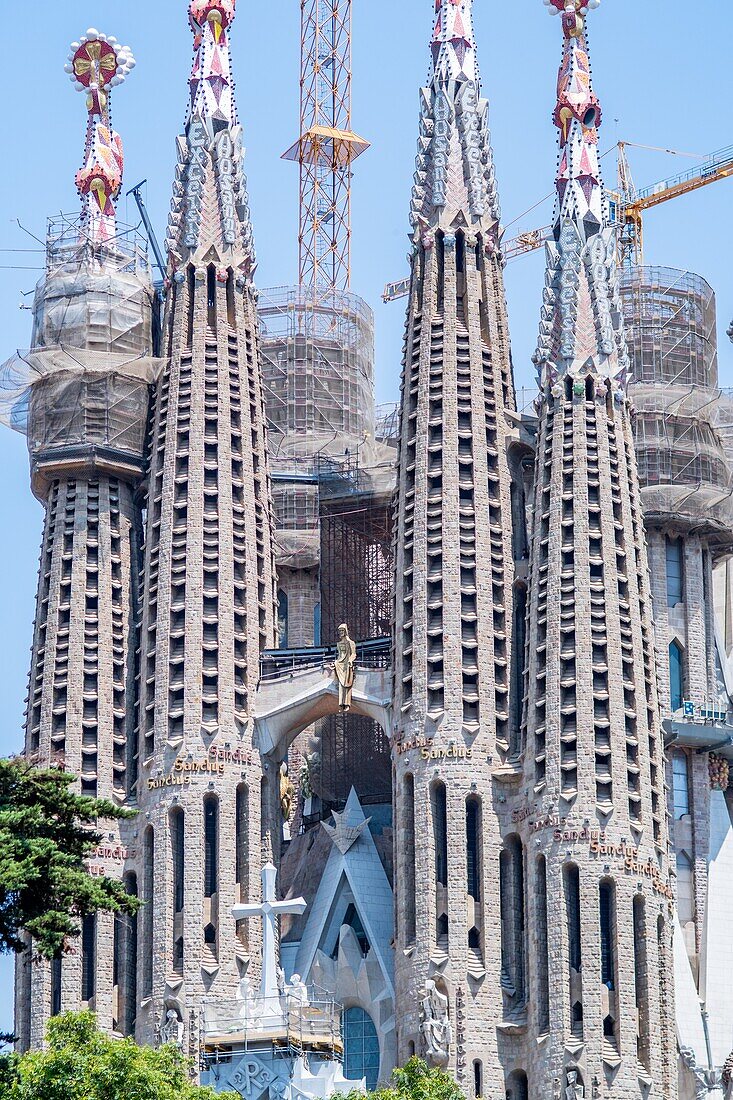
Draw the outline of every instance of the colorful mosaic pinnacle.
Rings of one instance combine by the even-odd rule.
[[[599,7],[601,0],[544,0],[545,5],[549,8],[551,14],[563,14],[563,29],[566,37],[574,37],[583,33],[584,25],[584,18],[589,11]]]
[[[83,203],[83,213],[89,239],[94,243],[104,243],[115,236],[115,202],[122,184],[124,160],[121,137],[111,128],[110,107],[110,90],[124,81],[134,66],[135,60],[129,47],[120,45],[114,37],[109,37],[92,28],[79,41],[72,43],[65,69],[77,90],[85,92],[88,120],[84,165],[77,173],[75,182]]]
[[[171,279],[181,282],[183,264],[214,250],[224,273],[229,266],[236,268],[242,278],[251,276],[255,262],[244,162],[242,129],[237,120],[228,31],[235,17],[235,0],[191,0],[187,4],[189,22],[194,35],[194,59],[189,81],[190,98],[185,133],[179,140],[179,168],[175,183],[167,240]]]
[[[432,79],[476,79],[475,42],[472,23],[472,0],[436,0],[436,20],[431,45],[433,68]]]
[[[598,132],[602,119],[601,106],[593,91],[584,20],[590,7],[598,7],[600,0],[583,3],[578,0],[545,0],[551,11],[562,11],[564,32],[563,55],[558,77],[557,100],[553,118],[561,137],[556,184],[557,194],[554,222],[554,241],[547,245],[548,264],[538,347],[534,360],[538,368],[542,390],[566,372],[574,373],[579,363],[592,363],[595,372],[623,390],[628,380],[628,358],[621,316],[614,232],[609,223],[598,150]],[[568,18],[580,21],[570,26]]]

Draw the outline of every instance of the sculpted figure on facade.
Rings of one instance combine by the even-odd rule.
[[[280,777],[279,781],[280,795],[280,804],[282,817],[284,823],[288,823],[292,815],[295,788],[288,774],[288,770],[287,763],[283,762],[280,768]]]
[[[565,1092],[565,1100],[584,1100],[585,1094],[583,1086],[578,1082],[578,1074],[576,1070],[571,1069],[567,1071],[567,1086]]]
[[[177,1010],[171,1007],[167,1009],[165,1019],[160,1025],[158,1029],[158,1039],[161,1046],[170,1044],[176,1046],[178,1049],[183,1050],[184,1033],[184,1027],[183,1022]]]
[[[427,1059],[434,1066],[444,1066],[448,1064],[453,1036],[449,1013],[449,1004],[448,997],[441,993],[434,981],[428,980],[425,985],[425,990],[421,1005],[421,1023],[420,1028],[425,1042]]]
[[[350,637],[347,624],[341,624],[338,629],[337,656],[334,666],[334,670],[339,686],[339,708],[343,713],[350,710],[352,699],[352,691],[355,679],[356,667],[356,645]]]

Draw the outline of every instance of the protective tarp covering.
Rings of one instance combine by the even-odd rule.
[[[28,351],[16,353],[0,367],[0,421],[28,435],[31,455],[56,447],[105,446],[137,455],[142,455],[150,383],[156,378],[163,362],[153,356],[153,327],[154,295],[144,242],[133,228],[120,227],[117,237],[101,246],[92,246],[79,218],[60,217],[49,222],[46,251],[46,274],[36,288],[34,303],[33,347]]]
[[[293,474],[293,480],[288,482],[273,482],[273,499],[276,521],[276,553],[278,565],[294,567],[302,569],[318,566],[320,554],[319,486],[296,480]]]

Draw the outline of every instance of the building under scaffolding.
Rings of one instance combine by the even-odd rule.
[[[260,292],[263,368],[276,525],[280,648],[285,649],[334,644],[339,624],[345,621],[358,641],[389,636],[392,572],[391,513],[397,421],[383,409],[377,432],[373,382],[374,340],[372,311],[356,294],[321,290],[316,297],[308,287],[284,287]],[[321,720],[315,729],[302,736],[292,755],[307,752],[318,811],[315,817],[345,803],[352,784],[365,802],[390,802],[389,744],[378,725],[365,717],[339,715]]]
[[[632,397],[636,412],[636,451],[647,522],[664,522],[696,529],[728,542],[733,528],[733,502],[730,470],[718,425],[720,415],[715,296],[707,281],[693,273],[667,268],[641,267],[624,274],[621,285],[627,336],[633,372]]]

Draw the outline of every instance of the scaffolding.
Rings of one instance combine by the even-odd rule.
[[[39,470],[62,463],[70,468],[91,459],[95,463],[108,461],[135,476],[142,473],[149,384],[157,377],[162,361],[154,355],[156,301],[149,272],[144,241],[134,229],[122,226],[114,238],[99,244],[92,241],[81,216],[60,216],[48,221],[45,274],[36,287],[33,311],[33,347],[16,353],[0,367],[0,421],[27,436],[33,471],[34,490],[43,498],[45,489]]]
[[[705,280],[692,273],[673,269],[644,267],[625,272],[620,283],[627,339],[632,365],[631,394],[635,410],[635,446],[646,519],[675,526],[689,526],[727,542],[733,534],[733,477],[719,429],[721,407],[718,374],[715,295]]]
[[[321,295],[316,303],[308,288],[281,287],[260,292],[259,309],[264,387],[273,455],[279,456],[285,447],[290,455],[313,454],[329,446],[329,437],[334,437],[337,451],[374,433],[373,363],[374,323],[372,310],[357,295],[335,292]]]

